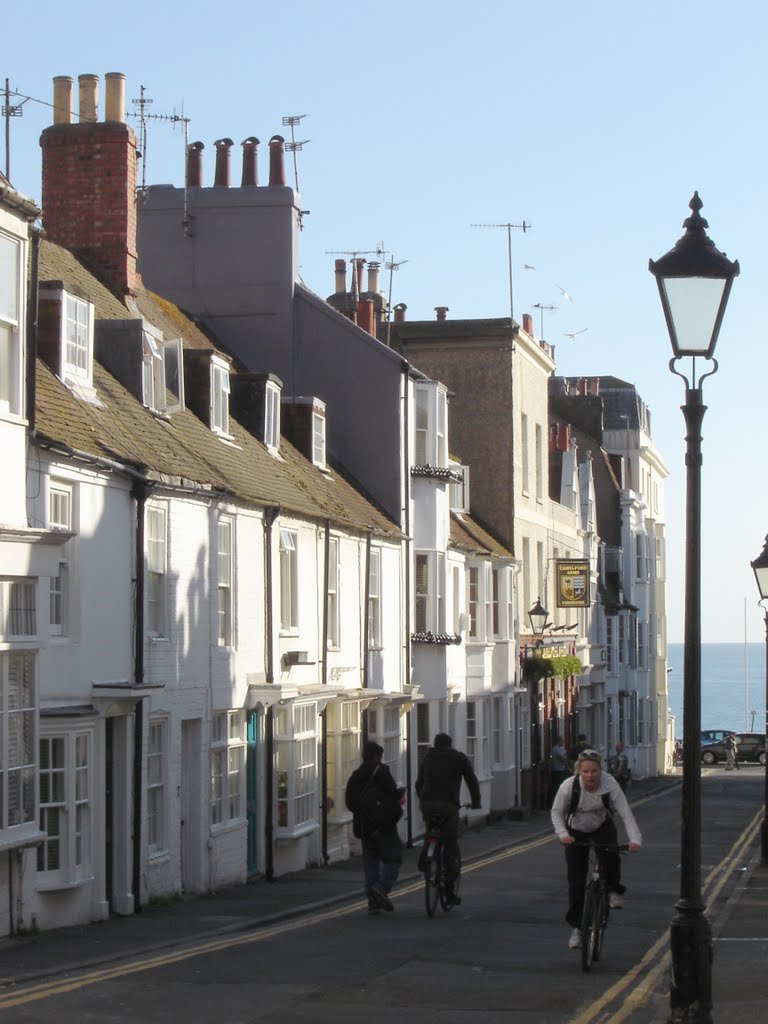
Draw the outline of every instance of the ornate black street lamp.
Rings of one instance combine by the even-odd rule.
[[[543,637],[544,631],[548,624],[548,611],[542,604],[538,597],[535,603],[528,612],[528,615],[532,631],[537,638]]]
[[[649,260],[649,270],[656,277],[673,351],[668,368],[686,382],[685,403],[682,407],[686,426],[686,521],[685,612],[683,682],[683,756],[680,895],[670,929],[672,969],[670,997],[670,1023],[712,1024],[711,974],[712,942],[701,893],[701,762],[701,425],[706,408],[702,402],[702,380],[716,372],[718,366],[714,351],[732,284],[740,266],[720,252],[706,233],[707,221],[700,216],[702,202],[696,192],[689,204],[693,214],[684,221],[685,232],[672,249],[657,261]],[[677,360],[691,357],[690,379],[675,368]],[[711,360],[712,368],[697,378],[697,358]]]
[[[765,615],[766,643],[766,675],[765,714],[764,730],[768,736],[768,602],[768,560],[768,535],[763,550],[751,564],[754,571],[760,596],[760,602],[763,607]],[[765,767],[765,785],[764,814],[761,829],[761,857],[763,864],[768,864],[768,760]]]

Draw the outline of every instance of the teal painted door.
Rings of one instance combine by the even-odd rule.
[[[259,775],[258,766],[258,746],[260,731],[260,716],[258,712],[252,712],[248,718],[247,731],[247,752],[246,765],[247,787],[247,869],[249,877],[257,874],[261,871],[260,858],[258,817],[259,819],[258,782]]]

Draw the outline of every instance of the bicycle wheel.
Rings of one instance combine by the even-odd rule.
[[[453,893],[457,898],[460,892],[461,872],[461,857],[459,848],[457,846],[455,860],[455,876],[453,886]],[[445,871],[443,869],[443,883],[440,887],[440,900],[442,908],[446,913],[450,911],[455,904],[449,901],[444,882]]]
[[[592,952],[592,957],[594,961],[599,961],[601,954],[608,915],[608,896],[606,890],[595,894],[593,913],[592,940],[593,947]]]
[[[435,849],[434,854],[427,857],[424,871],[425,885],[425,904],[427,915],[431,917],[435,914],[437,907],[442,884],[440,858],[439,849]]]
[[[589,971],[592,965],[595,947],[593,937],[593,932],[596,918],[596,914],[599,909],[599,897],[591,880],[587,885],[585,893],[581,927],[581,962],[583,971]]]

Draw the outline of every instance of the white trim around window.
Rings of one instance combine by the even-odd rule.
[[[282,633],[294,633],[298,628],[298,535],[296,531],[280,527],[279,534],[280,594],[280,627]]]
[[[42,890],[68,888],[89,880],[93,876],[91,823],[92,815],[92,781],[93,731],[80,729],[67,732],[42,735],[40,742],[40,829],[47,834],[37,852],[38,888]]]
[[[159,638],[167,636],[167,563],[168,559],[167,520],[167,507],[163,505],[147,505],[146,510],[146,553],[147,575],[146,583],[147,593],[147,610],[146,631],[152,636]]]
[[[26,276],[26,242],[0,230],[0,413],[21,416],[23,411],[24,303],[23,287]]]

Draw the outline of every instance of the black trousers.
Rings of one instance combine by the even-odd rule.
[[[581,923],[590,851],[587,846],[577,845],[566,845],[564,849],[566,858],[569,896],[569,906],[566,916],[567,923],[573,927],[579,927]],[[587,842],[616,846],[618,841],[616,828],[612,819],[608,818],[598,829],[591,833],[569,830],[578,843]],[[603,866],[609,890],[622,893],[626,890],[620,880],[620,857],[618,852],[606,851],[598,851],[598,855]]]

